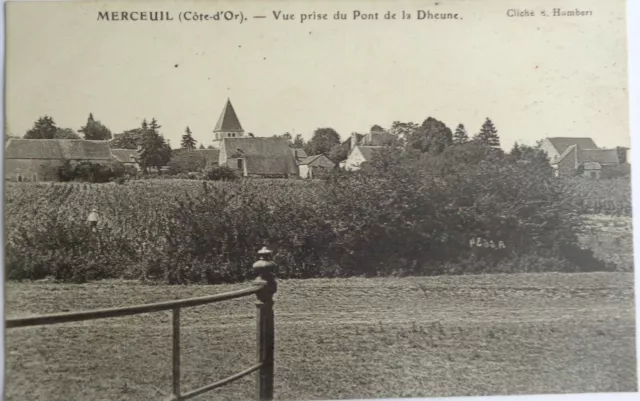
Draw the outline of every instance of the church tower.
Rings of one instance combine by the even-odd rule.
[[[244,137],[245,134],[233,107],[229,99],[227,101],[224,107],[216,125],[213,131],[214,135],[214,146],[218,149],[220,146],[221,139],[227,138]]]

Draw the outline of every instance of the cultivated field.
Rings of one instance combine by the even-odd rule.
[[[325,279],[281,281],[276,298],[276,398],[280,400],[549,393],[636,391],[636,375],[633,276],[628,273],[556,274],[548,273],[391,279]],[[7,331],[6,400],[139,400],[160,399],[169,394],[171,379],[171,336],[170,313],[165,312],[142,316]],[[211,382],[251,365],[255,357],[255,308],[250,298],[220,304],[183,310],[183,389],[188,390]],[[8,317],[68,310],[87,309],[198,296],[240,288],[249,284],[210,286],[145,286],[127,282],[105,282],[79,285],[36,283],[10,283],[6,286]],[[253,399],[255,379],[251,376],[199,399],[224,400]]]

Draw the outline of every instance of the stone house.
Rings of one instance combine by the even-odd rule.
[[[542,143],[541,148],[546,151],[549,157],[551,165],[555,170],[555,176],[566,176],[570,177],[579,174],[586,177],[593,178],[599,178],[614,170],[618,170],[622,171],[629,166],[627,158],[629,148],[620,147],[607,149],[599,149],[591,138],[545,138]]]
[[[325,155],[321,154],[308,157],[298,163],[299,173],[301,178],[305,178],[312,179],[335,168],[335,163]]]
[[[253,137],[243,137],[241,138],[225,138],[221,140],[221,145],[219,157],[219,166],[226,166],[238,172],[241,176],[248,177],[286,177],[299,175],[298,168],[294,156],[285,140],[281,138]]]
[[[17,181],[59,181],[59,167],[63,166],[66,161],[73,162],[80,162],[85,161],[102,164],[113,164],[118,162],[112,153],[108,141],[73,140],[63,139],[16,139],[12,138],[6,142],[4,155],[5,163],[4,168],[6,180]]]

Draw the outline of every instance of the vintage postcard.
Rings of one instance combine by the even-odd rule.
[[[97,400],[312,400],[450,397],[593,393],[638,396],[635,315],[626,1],[618,0],[157,1],[6,2],[4,162],[5,399],[42,401]]]

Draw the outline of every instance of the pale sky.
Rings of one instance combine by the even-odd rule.
[[[629,146],[625,5],[623,0],[594,1],[444,0],[435,1],[286,2],[212,1],[68,3],[12,3],[7,7],[6,122],[10,134],[22,136],[39,116],[51,115],[59,127],[80,128],[91,112],[115,133],[139,126],[143,117],[155,117],[175,149],[187,124],[200,144],[212,143],[212,131],[228,96],[231,100],[246,132],[265,137],[286,132],[301,133],[307,140],[317,127],[333,127],[345,140],[352,131],[365,132],[375,123],[387,128],[395,120],[420,123],[430,115],[452,128],[463,122],[470,134],[477,132],[486,116],[493,120],[506,149],[516,141],[530,144],[547,136],[589,136],[601,147]],[[168,22],[97,22],[98,11],[119,11],[168,10],[176,20]],[[222,9],[244,13],[245,22],[178,22],[178,13],[186,11],[213,13]],[[416,20],[416,9],[460,14],[462,21]],[[539,11],[557,8],[591,10],[593,15],[584,17],[542,17]],[[299,22],[300,12],[328,13],[328,21]],[[378,21],[353,21],[352,9],[370,13],[379,12]],[[506,17],[508,9],[534,10],[536,17]],[[272,10],[296,14],[295,21],[275,21]],[[331,19],[338,9],[347,14],[347,21]],[[383,20],[385,11],[397,12],[398,20]],[[412,14],[412,20],[400,20],[402,9]],[[253,19],[252,15],[266,15],[267,19]]]

